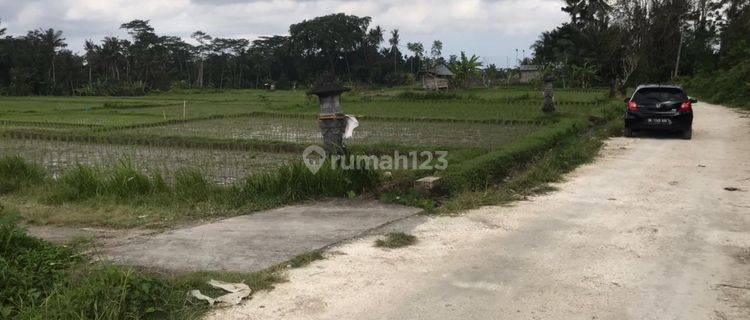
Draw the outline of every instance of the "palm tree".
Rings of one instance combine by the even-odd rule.
[[[464,88],[468,86],[468,81],[469,77],[478,73],[482,64],[477,56],[473,55],[469,58],[462,50],[461,54],[460,59],[455,62],[452,66],[452,70],[455,75],[457,83],[461,84]]]
[[[391,39],[389,39],[389,44],[390,44],[392,48],[392,52],[394,56],[394,74],[397,73],[397,64],[398,58],[397,54],[398,50],[398,46],[400,42],[400,38],[399,31],[398,29],[394,29],[391,33]]]
[[[572,69],[572,74],[573,78],[581,84],[582,88],[587,89],[592,82],[598,79],[597,72],[598,74],[599,69],[594,65],[587,62],[582,66],[574,66],[570,69]]]
[[[431,56],[433,60],[433,64],[436,64],[441,62],[442,61],[438,61],[442,58],[443,43],[439,40],[435,40],[432,45],[431,50]]]
[[[56,78],[55,69],[55,57],[57,53],[57,50],[65,47],[68,45],[64,42],[66,39],[62,37],[63,31],[57,31],[51,28],[45,30],[41,28],[29,33],[29,37],[34,39],[42,44],[49,52],[51,56],[51,67],[50,71],[51,85],[54,86]]]
[[[415,58],[419,60],[421,63],[421,57],[424,53],[424,47],[422,43],[416,42],[414,43],[407,43],[407,46],[408,50],[412,52]],[[413,67],[413,58],[412,60],[410,69],[412,73],[414,72]]]
[[[364,45],[362,46],[364,53],[365,64],[368,64],[370,53],[371,55],[371,47],[377,54],[377,49],[384,40],[384,31],[380,26],[376,26],[376,27],[368,31],[365,37]]]

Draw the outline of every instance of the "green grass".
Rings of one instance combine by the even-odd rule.
[[[300,91],[224,90],[225,91],[188,94],[178,92],[136,97],[0,97],[0,121],[29,121],[116,126],[158,122],[168,120],[203,118],[218,115],[242,114],[259,111],[278,113],[306,114],[313,115],[317,113],[317,102]],[[464,91],[449,94],[415,93],[401,89],[379,91],[369,91],[348,93],[343,96],[344,109],[350,114],[369,116],[387,115],[393,117],[476,119],[536,119],[540,117],[541,99],[541,90],[519,89],[488,89]],[[561,91],[556,95],[562,112],[573,114],[588,113],[592,103],[601,99],[603,92],[574,92]]]
[[[612,106],[602,102],[604,91],[560,90],[557,94],[559,112],[552,117],[541,114],[541,92],[527,87],[463,90],[446,93],[430,93],[408,88],[376,90],[355,90],[343,96],[346,113],[361,115],[361,125],[350,144],[352,152],[378,155],[412,151],[448,150],[449,169],[444,172],[410,170],[390,173],[398,178],[381,180],[380,173],[325,170],[315,176],[299,163],[299,155],[307,144],[317,142],[320,133],[315,120],[316,100],[300,91],[216,90],[187,90],[140,97],[0,97],[0,150],[5,154],[22,154],[28,167],[44,168],[39,179],[13,173],[7,175],[4,200],[24,209],[24,217],[33,223],[114,227],[118,228],[140,226],[168,227],[183,222],[234,215],[318,197],[340,197],[375,192],[388,202],[418,206],[435,213],[441,204],[466,191],[479,191],[497,186],[522,165],[535,159],[567,137],[588,130],[588,117],[608,117]],[[435,174],[445,177],[447,192],[435,198],[425,198],[411,189],[412,180]]]
[[[26,185],[30,185],[38,183],[44,179],[45,175],[42,169],[38,165],[27,163],[24,159],[19,156],[7,156],[0,158],[0,195],[15,191]]]
[[[241,282],[246,284],[255,292],[272,289],[274,284],[285,280],[283,274],[286,269],[302,267],[323,257],[319,250],[297,256],[289,261],[257,272],[247,273],[221,272],[195,272],[177,275],[156,274],[128,267],[120,267],[91,262],[77,252],[77,248],[52,244],[28,235],[16,225],[17,213],[10,212],[5,208],[0,208],[0,281],[3,285],[0,295],[0,318],[5,319],[165,319],[199,319],[210,309],[206,303],[194,299],[188,295],[189,290],[198,289],[205,294],[216,296],[225,293],[206,285],[207,280],[214,279],[230,282]]]
[[[412,245],[416,243],[417,239],[415,236],[401,232],[393,232],[387,234],[384,239],[377,239],[374,244],[376,247],[391,248],[400,248]]]
[[[457,192],[441,204],[438,213],[449,215],[484,206],[501,204],[522,199],[529,196],[554,190],[549,184],[560,181],[564,175],[579,166],[594,160],[600,149],[603,140],[614,135],[619,135],[622,131],[622,123],[615,118],[610,118],[611,120],[604,125],[591,128],[587,131],[565,137],[549,149],[541,150],[525,162],[514,165],[506,174],[504,178],[483,189],[464,189]]]
[[[322,197],[343,197],[372,192],[379,183],[380,175],[373,170],[349,170],[335,169],[327,165],[314,174],[299,162],[280,167],[275,171],[246,177],[241,183],[225,186],[211,182],[200,172],[195,169],[183,169],[178,171],[173,183],[168,183],[157,173],[145,174],[126,160],[122,160],[117,166],[109,168],[78,165],[62,173],[58,179],[51,179],[38,169],[31,170],[34,185],[26,185],[26,180],[20,180],[19,187],[6,195],[3,200],[25,207],[24,216],[32,222],[117,227],[173,225],[202,217],[227,216]],[[17,157],[0,157],[0,164],[8,163],[27,171],[34,167]],[[65,212],[81,206],[95,209],[76,213]],[[21,177],[14,173],[21,169],[14,169],[8,173],[13,177]],[[96,208],[106,210],[105,216]],[[30,206],[29,201],[39,203]],[[120,209],[130,207],[131,211]]]

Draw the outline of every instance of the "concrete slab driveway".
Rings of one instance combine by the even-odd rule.
[[[247,272],[260,270],[290,259],[299,254],[318,249],[358,236],[369,230],[390,222],[416,214],[420,209],[402,206],[382,204],[374,201],[336,199],[285,207],[227,219],[208,224],[175,230],[153,236],[145,236],[123,245],[104,249],[104,254],[114,263],[149,267],[177,271],[219,270]]]

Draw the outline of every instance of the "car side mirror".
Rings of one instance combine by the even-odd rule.
[[[629,103],[631,99],[629,98],[625,98],[624,101],[625,103]]]
[[[689,101],[693,104],[700,102],[696,99],[694,98],[693,98],[689,98]]]

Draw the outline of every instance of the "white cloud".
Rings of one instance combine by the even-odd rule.
[[[446,55],[463,50],[483,56],[489,60],[504,65],[506,56],[514,54],[515,48],[528,49],[542,31],[550,29],[567,19],[561,10],[562,0],[463,0],[457,1],[423,0],[400,1],[396,0],[263,0],[253,1],[231,0],[59,0],[30,0],[22,2],[11,0],[0,0],[0,18],[12,34],[22,34],[31,29],[50,27],[63,30],[72,50],[80,50],[85,39],[99,39],[107,35],[126,35],[118,28],[121,23],[136,19],[149,19],[159,33],[188,37],[194,30],[202,30],[214,36],[229,37],[254,37],[262,35],[286,34],[290,24],[322,15],[339,12],[373,17],[373,25],[380,25],[387,29],[400,28],[403,41],[423,41],[427,48],[432,40],[439,39],[444,42]]]

